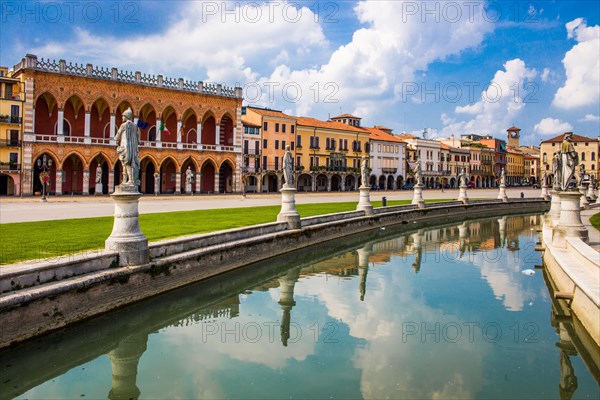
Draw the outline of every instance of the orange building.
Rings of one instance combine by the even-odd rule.
[[[121,166],[117,156],[114,136],[122,120],[122,112],[131,107],[135,117],[134,122],[141,126],[140,157],[141,193],[155,193],[155,173],[159,176],[160,193],[180,193],[186,189],[182,176],[189,166],[196,175],[192,190],[196,192],[226,192],[241,191],[241,121],[242,90],[211,84],[174,79],[100,67],[39,59],[34,55],[27,55],[13,70],[12,76],[24,83],[25,98],[23,129],[23,194],[33,194],[41,191],[37,161],[45,155],[52,162],[48,192],[58,194],[90,194],[94,192],[97,168],[102,168],[101,180],[103,193],[111,193],[121,178]]]

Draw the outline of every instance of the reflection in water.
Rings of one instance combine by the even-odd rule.
[[[280,290],[280,297],[279,304],[282,310],[282,316],[280,326],[280,335],[283,346],[287,346],[290,335],[291,310],[296,304],[294,300],[294,287],[300,276],[300,268],[293,268],[287,272],[285,276],[279,278]]]
[[[539,275],[527,277],[519,272],[540,262],[534,247],[538,216],[526,217],[505,217],[409,231],[405,226],[350,237],[286,255],[142,302],[0,353],[1,367],[0,397],[57,398],[104,397],[110,384],[109,399],[149,397],[220,398],[310,397],[419,398],[521,398],[592,396],[597,393],[597,348],[589,348],[569,316],[558,316],[557,306]],[[554,332],[545,319],[552,303]],[[558,382],[559,393],[551,390],[547,382]]]
[[[116,348],[110,351],[108,355],[111,361],[112,375],[112,387],[107,397],[112,400],[123,399],[138,399],[140,392],[136,384],[139,359],[146,350],[147,346],[148,335],[140,334],[142,335],[132,335],[119,342]]]

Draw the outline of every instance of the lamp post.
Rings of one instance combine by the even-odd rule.
[[[53,163],[52,159],[47,158],[47,156],[43,154],[43,158],[37,160],[37,167],[43,171],[39,175],[40,182],[42,183],[42,197],[41,202],[47,202],[46,193],[46,185],[50,179],[50,174],[46,171],[51,168]]]

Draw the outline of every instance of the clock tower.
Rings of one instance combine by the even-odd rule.
[[[507,143],[509,147],[512,147],[517,148],[521,145],[519,145],[520,130],[522,130],[518,128],[513,125],[511,128],[507,129],[508,142]]]

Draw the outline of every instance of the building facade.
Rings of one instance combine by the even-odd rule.
[[[362,156],[369,157],[369,132],[356,124],[356,119],[349,123],[345,123],[337,121],[321,121],[316,119],[296,116],[297,122],[296,157],[297,183],[297,191],[337,191],[358,190],[360,183],[360,164]]]
[[[409,172],[407,169],[407,178],[414,178],[414,171],[417,161],[413,158],[417,158],[421,165],[423,185],[424,188],[437,188],[441,187],[443,179],[447,177],[442,169],[441,156],[441,143],[435,140],[419,138],[409,134],[404,134],[397,136],[406,142],[409,148],[415,153],[412,160],[408,161]]]
[[[141,132],[140,149],[140,192],[145,193],[181,193],[185,191],[185,172],[189,166],[195,175],[192,191],[205,193],[241,191],[241,174],[238,167],[242,164],[241,138],[242,132],[241,117],[242,89],[223,86],[148,75],[111,68],[72,64],[62,60],[55,62],[28,55],[13,68],[13,76],[22,82],[25,96],[23,128],[23,194],[32,194],[42,191],[36,161],[44,156],[53,161],[50,171],[49,192],[57,194],[92,194],[97,179],[101,181],[102,193],[111,193],[121,178],[121,166],[117,156],[114,136],[122,120],[122,113],[130,107]]]
[[[406,144],[403,140],[393,135],[391,129],[379,126],[371,128],[363,128],[370,133],[370,161],[371,175],[375,182],[370,182],[372,188],[374,183],[377,188],[389,190],[400,189],[405,182]]]
[[[17,79],[10,76],[6,67],[0,67],[0,195],[21,195],[21,189],[22,143],[22,118],[24,99],[24,95],[21,82]]]
[[[579,156],[579,162],[584,165],[586,174],[591,175],[595,175],[597,182],[600,181],[600,161],[598,157],[600,150],[600,137],[592,138],[576,134],[572,134],[572,143]],[[560,151],[560,146],[564,138],[565,133],[541,142],[540,146],[542,175],[545,171],[550,178],[551,176],[551,183],[553,178],[552,169],[552,159],[554,153]]]

